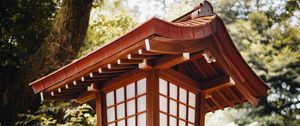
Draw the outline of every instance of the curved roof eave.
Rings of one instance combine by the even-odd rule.
[[[168,22],[154,17],[137,27],[131,31],[108,44],[71,63],[52,73],[30,84],[33,88],[35,93],[38,93],[46,89],[55,85],[62,85],[67,83],[108,63],[118,57],[120,53],[129,52],[132,46],[140,46],[144,44],[142,40],[146,39],[148,37],[153,35],[157,35],[176,40],[190,40],[201,39],[213,35],[215,35],[223,39],[227,39],[224,41],[215,41],[218,48],[222,50],[221,55],[228,58],[230,63],[234,66],[240,66],[235,68],[235,72],[242,75],[246,82],[252,85],[257,86],[259,85],[264,87],[259,90],[259,96],[264,95],[269,88],[263,82],[252,70],[246,63],[237,50],[232,41],[222,21],[216,14],[213,18],[206,19],[200,23],[190,22],[180,22],[178,23]]]

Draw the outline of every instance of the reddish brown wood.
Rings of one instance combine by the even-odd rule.
[[[117,62],[117,64],[129,65],[134,64],[138,64],[143,62],[143,60],[139,60],[129,59],[118,59]]]
[[[218,48],[214,45],[211,45],[210,48],[211,51],[218,61],[221,62],[222,67],[226,70],[226,71],[234,80],[235,82],[236,80],[235,86],[240,90],[242,95],[253,105],[255,106],[257,103],[256,99],[245,87],[242,83],[240,79],[233,70],[231,65],[231,67],[230,67],[223,57],[219,55],[219,50],[215,49]]]
[[[226,104],[230,107],[234,107],[234,104],[229,100],[231,99],[226,98],[226,95],[225,97],[221,91],[216,91],[216,95],[220,97],[219,98],[224,100],[225,101],[225,105]]]
[[[130,83],[136,83],[137,80],[147,77],[147,93],[142,95],[147,95],[147,109],[145,112],[137,113],[133,116],[147,112],[147,126],[159,126],[159,96],[168,98],[168,113],[160,112],[167,115],[169,124],[169,118],[173,117],[183,121],[189,122],[186,120],[179,119],[179,104],[185,105],[196,110],[197,114],[196,119],[196,123],[190,123],[199,126],[204,126],[205,113],[209,112],[213,112],[218,109],[222,109],[228,106],[232,107],[236,104],[242,104],[247,100],[253,105],[257,104],[256,98],[264,96],[269,88],[259,79],[242,58],[235,47],[221,19],[217,15],[205,16],[201,16],[191,20],[190,15],[193,11],[174,22],[168,22],[155,18],[151,19],[125,35],[95,51],[64,67],[36,81],[31,84],[35,93],[43,91],[42,100],[64,100],[77,99],[78,102],[83,103],[96,98],[96,112],[105,115],[97,117],[97,120],[101,120],[96,125],[107,125],[106,114],[106,109],[110,107],[116,108],[119,103],[112,106],[106,106],[105,93],[113,91]],[[191,92],[197,94],[197,107],[192,107],[176,99],[170,97],[159,93],[158,80],[159,77],[168,81],[168,88],[170,82]],[[170,106],[169,100],[177,101],[177,116],[168,114]],[[99,89],[102,94],[93,95]],[[108,124],[117,123],[122,118]],[[97,87],[95,84],[90,86],[91,83],[98,83]],[[137,103],[137,96],[133,98]],[[126,99],[123,103],[131,99]],[[102,102],[103,106],[100,106]]]
[[[118,88],[130,83],[134,82],[139,79],[141,79],[145,77],[145,73],[144,71],[139,69],[136,69],[134,70],[123,74],[118,77],[111,80],[102,85],[101,90],[102,91],[105,93],[106,93]]]
[[[156,70],[151,70],[146,73],[147,90],[146,88],[147,94],[146,100],[147,106],[146,104],[147,118],[147,126],[159,126],[159,81],[158,74]]]
[[[189,60],[190,56],[190,54],[188,53],[181,53],[183,54],[168,55],[160,57],[162,58],[158,58],[155,60],[148,60],[144,59],[142,63],[139,64],[139,68],[142,69],[146,70],[153,69],[160,70],[167,69],[171,67],[184,62],[188,60]]]
[[[103,103],[102,105],[102,96],[101,92],[94,92],[96,96],[95,99],[96,97],[96,108],[97,122],[97,126],[102,126],[103,122],[102,118],[103,119],[102,115],[103,117],[102,113],[103,115],[102,108],[104,105]]]
[[[198,98],[197,98],[199,102],[198,101],[199,111],[200,109],[199,114],[198,120],[199,118],[199,126],[205,126],[205,120],[206,108],[205,109],[206,104],[205,106],[206,102],[205,96],[206,97],[204,93],[200,93],[202,94],[198,95]]]
[[[166,54],[178,54],[187,52],[192,53],[198,52],[208,48],[207,44],[209,41],[205,39],[197,40],[187,40],[183,41],[181,40],[166,42],[150,39],[146,39],[145,41],[146,49],[147,51],[152,52]]]
[[[226,76],[221,76],[216,78],[200,83],[200,86],[199,86],[204,93],[206,93],[214,91],[225,88],[225,87],[229,87],[235,85],[235,84],[230,77]]]
[[[173,82],[181,84],[181,86],[195,93],[196,92],[201,92],[201,89],[197,86],[200,84],[196,81],[185,75],[180,73],[173,69],[165,69],[167,70],[160,71],[159,74],[160,78],[162,78],[169,81],[173,81]]]

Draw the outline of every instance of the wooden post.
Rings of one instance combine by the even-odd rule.
[[[102,111],[101,104],[101,97],[100,93],[97,93],[96,98],[96,108],[97,122],[97,126],[102,126],[102,114],[101,109]]]
[[[146,72],[147,92],[147,101],[146,99],[147,104],[147,108],[146,112],[147,114],[147,126],[159,126],[159,83],[158,72],[155,70],[150,70]]]
[[[205,96],[206,98],[205,93],[200,93],[197,99],[198,99],[198,104],[199,112],[197,113],[199,113],[198,117],[199,121],[199,126],[205,126],[205,117],[206,113],[205,104]]]
[[[102,108],[102,106],[101,102],[102,104],[101,94],[102,93],[98,92],[96,94],[96,108],[97,122],[97,126],[102,126],[102,110],[101,112]]]

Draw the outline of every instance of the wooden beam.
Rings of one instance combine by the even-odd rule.
[[[145,39],[145,43],[146,49],[148,52],[160,53],[165,54],[178,54],[186,52],[192,53],[199,52],[199,51],[207,49],[209,41],[206,40],[208,39],[196,40],[190,40],[172,41],[162,41],[151,39]]]
[[[255,97],[248,91],[252,89],[247,89],[243,83],[243,82],[245,83],[247,82],[243,81],[243,77],[238,73],[236,73],[235,69],[232,68],[235,66],[230,66],[230,64],[225,60],[224,55],[225,55],[224,52],[222,52],[223,56],[220,53],[218,49],[217,50],[218,45],[213,44],[215,43],[210,43],[210,47],[209,49],[212,54],[220,64],[225,70],[236,82],[236,84],[235,85],[242,95],[254,106],[258,105],[257,104],[257,100],[256,97]],[[216,41],[218,41],[217,37],[216,39],[215,37]],[[221,51],[223,50],[219,50]]]
[[[230,87],[224,89],[226,91],[226,93],[228,93],[230,95],[230,98],[235,99],[238,102],[238,104],[242,104],[243,103],[243,100],[239,98],[232,90]],[[225,92],[224,93],[225,93]]]
[[[103,122],[102,117],[102,106],[103,108],[104,104],[102,104],[102,96],[101,92],[97,92],[99,91],[95,92],[96,98],[96,108],[97,122],[97,126],[102,126]]]
[[[84,90],[84,88],[82,87],[80,88],[67,88],[69,89],[63,88],[58,88],[60,89],[56,92],[61,93],[74,92],[76,92]]]
[[[225,104],[226,104],[230,107],[234,107],[234,104],[229,100],[231,99],[229,99],[225,96],[224,95],[221,91],[216,91],[218,92],[215,92],[217,96],[218,96],[222,99],[223,99],[224,102],[225,100]]]
[[[205,100],[205,108],[207,109],[206,112],[206,113],[209,112],[214,112],[214,108],[207,102]]]
[[[205,94],[203,93],[201,93],[198,97],[199,104],[198,102],[199,108],[198,106],[199,110],[199,118],[198,116],[199,120],[199,126],[205,126],[205,119],[206,111],[207,111],[205,106],[206,104]]]
[[[169,68],[176,65],[184,62],[190,59],[190,53],[181,53],[183,54],[171,55],[164,56],[154,61],[153,64],[154,66],[153,67],[158,70],[161,70]]]
[[[127,57],[129,59],[141,60],[142,59],[153,59],[157,57],[157,56],[146,55],[132,54],[128,54]]]
[[[88,91],[86,91],[82,93],[76,98],[75,102],[80,103],[80,104],[85,103],[96,98],[96,97],[95,93]]]
[[[109,69],[131,69],[139,67],[136,65],[127,65],[113,64],[108,64],[107,67]]]
[[[96,84],[92,83],[91,85],[87,87],[87,90],[90,92],[94,92],[95,93],[99,92],[98,87],[97,88]]]
[[[139,49],[138,52],[138,54],[143,55],[161,55],[158,53],[148,52],[147,50],[143,49]]]
[[[96,87],[96,84],[92,83],[91,85],[87,87],[85,92],[82,93],[77,97],[76,102],[82,104],[80,103],[84,103],[87,102],[96,98],[96,94],[97,96],[99,92],[97,85]]]
[[[219,109],[223,110],[224,108],[217,100],[216,101],[214,97],[211,97],[209,98],[215,106]]]
[[[140,69],[134,69],[136,70],[129,71],[125,73],[124,73],[117,77],[112,79],[101,85],[102,86],[101,88],[101,92],[102,90],[104,94],[105,93],[118,88],[119,87],[124,86],[126,84],[131,83],[139,79],[143,79],[141,78],[145,77],[145,71],[144,71]]]
[[[160,77],[165,78],[168,80],[177,82],[178,83],[182,84],[182,86],[187,87],[190,89],[191,89],[197,92],[201,92],[202,91],[199,87],[199,82],[189,77],[188,76],[178,72],[176,70],[169,68],[171,69],[168,69],[160,71],[159,72]]]
[[[93,78],[89,77],[82,77],[81,79],[81,83],[86,83],[90,84],[91,83],[95,83],[106,80],[111,79],[111,77],[101,78],[103,77],[91,77]]]
[[[190,53],[184,53],[180,54],[176,54],[163,56],[155,60],[150,60],[144,59],[142,63],[139,64],[139,68],[142,69],[146,70],[153,69],[160,70],[167,69],[171,67],[184,62],[190,59]]]
[[[235,82],[232,80],[233,79],[227,76],[221,76],[216,78],[200,83],[199,87],[206,93],[215,91],[221,89],[235,85]]]
[[[105,68],[99,68],[98,71],[100,73],[109,73],[113,74],[116,73],[120,73],[125,72],[131,70],[129,69],[117,69],[119,70]]]
[[[156,70],[151,70],[146,72],[146,82],[147,86],[146,91],[147,89],[146,106],[147,120],[147,126],[159,126],[159,79],[158,74]]]
[[[143,59],[143,62],[139,64],[139,69],[146,70],[148,70],[153,69],[152,62],[146,59]]]
[[[118,74],[110,73],[99,73],[99,71],[95,72],[91,72],[90,75],[91,78],[95,77],[96,78],[105,78],[118,76]]]
[[[137,64],[144,62],[142,61],[144,60],[134,59],[118,59],[117,62],[117,64],[124,65]]]
[[[68,101],[76,98],[78,95],[75,93],[64,95],[58,95],[50,96],[52,95],[46,92],[40,92],[41,101]]]
[[[75,102],[80,103],[80,104],[85,103],[94,99],[96,100],[96,108],[97,122],[97,126],[102,126],[102,103],[101,105],[102,101],[101,94],[96,85],[94,83],[92,84],[91,85],[87,87],[87,91],[86,91],[82,93],[76,98]]]

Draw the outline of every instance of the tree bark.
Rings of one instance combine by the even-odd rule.
[[[55,23],[51,32],[47,37],[44,42],[34,55],[29,58],[25,65],[21,67],[17,75],[13,84],[15,87],[14,91],[7,91],[11,92],[9,99],[7,104],[5,110],[0,110],[0,118],[3,125],[13,125],[17,118],[17,114],[35,110],[39,106],[40,102],[39,95],[34,94],[31,88],[28,84],[32,81],[41,77],[71,62],[76,56],[80,48],[84,41],[87,31],[90,14],[91,9],[93,0],[63,0],[61,8],[56,17]],[[0,103],[3,102],[1,98]]]

